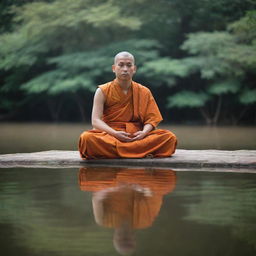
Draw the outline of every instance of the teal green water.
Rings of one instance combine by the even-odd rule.
[[[78,144],[78,139],[80,135],[84,130],[91,129],[91,125],[79,124],[61,124],[39,123],[0,123],[0,154],[9,153],[34,152],[48,150],[77,150]],[[217,127],[201,126],[163,125],[160,128],[168,129],[174,132],[178,138],[178,148],[187,149],[220,149],[225,150],[252,149],[256,150],[256,127],[254,126],[247,127],[231,126]]]
[[[121,255],[128,250],[134,255],[188,255],[192,256],[205,255],[247,256],[256,255],[256,174],[244,173],[175,172],[171,170],[117,169],[104,168],[98,169],[32,169],[0,169],[0,240],[1,254],[10,256],[65,255]],[[119,241],[119,247],[113,242],[117,230],[121,231],[118,238],[123,237],[123,241]]]

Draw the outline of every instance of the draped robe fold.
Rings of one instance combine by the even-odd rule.
[[[176,183],[176,173],[171,170],[152,170],[149,172],[143,169],[130,169],[122,168],[116,169],[104,167],[105,168],[81,168],[79,172],[79,183],[81,191],[89,191],[93,192],[93,197],[97,197],[97,193],[99,195],[102,206],[103,213],[99,224],[106,227],[118,227],[124,223],[129,223],[133,229],[137,229],[146,228],[152,225],[160,210],[164,195],[171,193],[175,189]]]
[[[162,121],[162,117],[157,105],[149,89],[133,81],[131,86],[127,94],[124,93],[116,80],[99,86],[105,96],[105,102],[102,120],[115,130],[125,131],[132,134],[143,129],[144,124],[150,124],[155,128],[142,139],[130,142],[122,142],[113,136],[103,131],[95,129],[83,132],[80,137],[79,142],[79,150],[80,154],[83,159],[112,158],[142,158],[150,155],[154,157],[170,157],[175,151],[177,141],[176,137],[171,131],[160,129],[156,129],[156,126]]]

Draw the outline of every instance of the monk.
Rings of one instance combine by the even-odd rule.
[[[160,129],[156,129],[157,125],[162,121],[162,117],[157,105],[149,89],[132,80],[133,76],[136,72],[136,68],[134,56],[128,52],[120,52],[115,57],[112,69],[116,76],[115,80],[99,86],[95,93],[92,112],[92,122],[93,130],[86,131],[81,134],[79,142],[79,150],[80,154],[83,159],[118,158],[133,158],[156,157],[170,157],[175,151],[177,141],[176,137],[171,131]]]
[[[95,220],[98,225],[114,229],[113,240],[114,247],[122,255],[131,254],[136,248],[135,230],[147,228],[151,226],[158,215],[160,211],[164,195],[171,193],[175,189],[176,183],[176,173],[171,170],[152,169],[148,170],[142,169],[115,168],[103,167],[99,168],[92,167],[88,168],[81,168],[79,172],[79,183],[81,191],[92,191],[92,203]]]

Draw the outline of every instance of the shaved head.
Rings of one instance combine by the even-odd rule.
[[[116,64],[119,58],[130,58],[132,60],[133,64],[135,64],[135,60],[134,56],[130,53],[126,51],[121,51],[123,52],[119,52],[118,55],[117,53],[114,59],[114,64]]]

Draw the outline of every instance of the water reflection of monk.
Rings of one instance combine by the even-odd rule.
[[[119,253],[123,255],[130,254],[135,250],[136,244],[135,238],[133,230],[145,228],[151,226],[154,220],[159,213],[164,195],[171,192],[175,188],[176,180],[175,172],[170,170],[154,170],[118,168],[81,168],[79,174],[79,181],[81,190],[93,192],[92,198],[93,210],[96,223],[102,226],[115,228],[113,240],[114,246]]]

